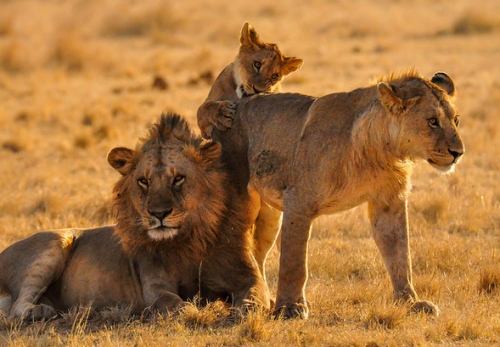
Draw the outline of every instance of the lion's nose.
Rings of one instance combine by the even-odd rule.
[[[456,160],[464,154],[464,150],[452,150],[448,149],[449,152],[454,158]]]
[[[171,214],[172,210],[172,208],[168,209],[156,210],[148,210],[149,214],[155,217],[159,220],[161,221],[169,215]]]

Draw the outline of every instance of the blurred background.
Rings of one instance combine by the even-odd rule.
[[[78,1],[46,0],[42,1],[0,0],[0,250],[17,240],[44,229],[73,226],[85,227],[114,223],[110,211],[111,186],[119,176],[106,162],[107,151],[116,146],[133,146],[149,125],[164,111],[180,112],[196,128],[196,114],[218,73],[235,58],[239,44],[239,31],[247,20],[266,42],[278,43],[283,54],[303,58],[303,68],[284,79],[283,90],[318,96],[363,87],[382,74],[414,68],[429,79],[436,71],[446,71],[454,80],[459,93],[455,103],[461,115],[460,129],[467,152],[453,175],[442,176],[423,163],[415,169],[409,205],[410,230],[417,291],[440,305],[444,318],[426,326],[425,337],[419,327],[409,335],[412,325],[429,324],[414,318],[398,335],[415,341],[457,339],[499,342],[500,320],[498,310],[500,279],[500,82],[500,0],[319,0],[276,2],[266,0],[242,1],[144,1],[92,0]],[[311,324],[318,326],[340,325],[349,322],[372,328],[369,308],[374,302],[390,303],[389,281],[370,234],[364,206],[345,214],[317,219],[310,244],[308,298],[313,303]],[[277,252],[273,253],[269,265],[269,281],[274,291],[276,283]],[[312,342],[325,336],[305,330]],[[375,315],[374,329],[378,329],[380,315]]]

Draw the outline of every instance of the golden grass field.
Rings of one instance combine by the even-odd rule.
[[[406,313],[406,307],[393,306],[390,282],[370,233],[365,205],[341,215],[323,217],[315,222],[309,252],[310,279],[306,290],[312,309],[309,320],[273,321],[262,312],[253,312],[243,319],[230,319],[227,309],[218,303],[202,309],[193,304],[177,317],[130,317],[126,311],[114,309],[92,316],[84,309],[73,311],[56,320],[26,325],[0,318],[0,345],[25,346],[435,346],[500,345],[500,2],[496,0],[383,0],[375,2],[366,0],[294,0],[282,5],[265,0],[246,2],[215,0],[201,5],[196,0],[172,1],[16,1],[0,0],[0,250],[32,233],[50,228],[97,226],[114,222],[110,212],[111,187],[119,176],[106,162],[107,151],[118,145],[134,146],[137,139],[163,111],[175,111],[185,116],[196,129],[196,111],[207,95],[214,77],[236,56],[240,27],[248,20],[265,41],[278,43],[283,53],[305,59],[304,67],[284,80],[284,90],[320,96],[331,92],[346,91],[367,85],[375,76],[414,67],[427,78],[441,70],[451,74],[458,89],[457,106],[461,114],[461,132],[467,151],[454,173],[443,177],[424,162],[415,169],[409,211],[414,280],[419,295],[437,304],[442,312],[438,318]],[[273,251],[269,263],[270,290],[276,291],[278,251]],[[167,82],[166,89],[153,88],[154,77],[161,77]]]

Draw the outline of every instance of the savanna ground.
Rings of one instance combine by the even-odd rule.
[[[244,21],[250,21],[265,41],[278,42],[284,53],[304,58],[304,67],[286,79],[283,90],[318,95],[366,86],[372,78],[387,72],[414,67],[427,77],[443,69],[453,77],[459,91],[457,102],[461,115],[461,131],[467,150],[455,173],[443,177],[423,162],[415,169],[409,207],[414,280],[421,297],[434,301],[442,310],[438,318],[406,313],[406,308],[392,305],[390,282],[370,234],[365,205],[345,214],[321,218],[314,225],[309,254],[310,277],[306,291],[312,307],[309,321],[269,321],[264,313],[254,312],[242,320],[231,319],[222,304],[200,309],[194,304],[178,317],[130,317],[125,310],[112,309],[90,317],[86,309],[74,310],[53,321],[24,325],[1,318],[0,323],[0,345],[25,346],[140,346],[371,346],[500,345],[500,3],[496,1],[443,0],[401,1],[295,0],[283,5],[263,0],[249,2],[209,1],[200,8],[199,1],[0,1],[0,6],[0,249],[39,230],[71,226],[90,227],[114,222],[110,212],[111,185],[119,178],[105,160],[108,150],[119,145],[132,146],[162,111],[172,110],[183,114],[195,128],[195,112],[206,96],[214,77],[233,59],[237,51],[239,31]],[[271,290],[276,290],[278,251],[273,251],[269,264]]]

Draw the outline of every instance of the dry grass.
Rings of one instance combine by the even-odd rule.
[[[500,345],[500,242],[500,121],[500,21],[500,6],[497,0],[474,1],[381,1],[313,0],[306,3],[294,1],[285,6],[263,0],[253,1],[251,5],[215,0],[203,5],[191,0],[181,2],[97,0],[75,2],[26,0],[22,1],[0,1],[0,161],[2,169],[0,189],[0,249],[35,232],[48,228],[97,226],[113,222],[110,211],[111,186],[118,177],[106,162],[106,154],[113,146],[132,146],[162,111],[172,110],[184,114],[194,127],[196,110],[205,99],[213,79],[235,56],[242,22],[249,21],[265,40],[278,42],[284,53],[304,58],[304,67],[285,80],[284,90],[316,95],[359,88],[381,73],[414,67],[427,77],[440,70],[447,71],[455,80],[459,92],[457,105],[462,115],[460,128],[468,151],[454,173],[443,177],[424,163],[416,167],[409,204],[412,254],[415,286],[422,298],[434,301],[442,310],[439,318],[407,313],[407,307],[392,305],[390,283],[369,230],[365,205],[336,216],[322,217],[315,222],[310,245],[308,295],[312,315],[308,321],[273,321],[263,312],[249,312],[245,318],[218,302],[203,308],[193,302],[176,316],[133,316],[126,310],[113,308],[93,315],[85,307],[70,311],[57,320],[25,325],[2,318],[0,322],[0,345],[27,346],[433,346]],[[272,291],[276,290],[278,254],[274,249],[269,262],[269,280]]]

